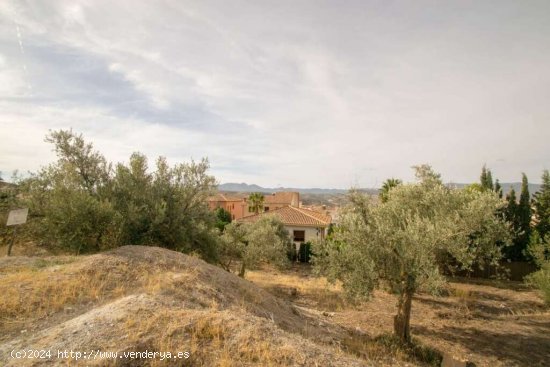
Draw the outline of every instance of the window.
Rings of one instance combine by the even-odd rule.
[[[269,211],[269,207],[264,207],[264,211],[266,212]]]
[[[293,237],[295,242],[305,242],[305,231],[301,230],[294,230],[293,233]]]

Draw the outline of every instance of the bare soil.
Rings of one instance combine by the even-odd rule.
[[[40,258],[22,257],[0,258],[0,338],[0,366],[69,365],[95,365],[154,366],[158,365],[229,366],[235,365],[274,366],[298,365],[305,366],[366,366],[365,360],[344,353],[335,341],[346,333],[342,327],[335,326],[331,333],[325,333],[318,320],[303,313],[291,303],[200,259],[160,248],[135,246],[128,246],[97,255],[76,257],[50,257]],[[142,360],[119,360],[11,359],[10,351],[22,349],[92,351],[190,351],[191,359],[174,361]]]
[[[468,360],[479,366],[550,366],[550,313],[537,293],[518,282],[490,280],[476,280],[457,278],[450,281],[444,296],[436,297],[425,294],[416,295],[413,300],[411,326],[412,335],[423,344],[460,360]],[[286,297],[296,305],[310,310],[320,315],[327,314],[326,321],[350,330],[354,329],[372,340],[393,330],[393,317],[396,312],[396,298],[387,292],[376,291],[371,301],[359,303],[346,302],[340,286],[327,285],[312,276],[310,266],[297,264],[292,270],[281,273],[273,269],[252,272],[249,277],[255,283],[281,297]]]
[[[249,272],[244,280],[197,258],[154,247],[127,246],[97,255],[86,256],[0,257],[0,366],[94,366],[413,366],[438,365],[439,351],[458,360],[470,360],[481,366],[545,366],[550,359],[550,315],[537,294],[518,283],[489,281],[474,283],[465,279],[451,280],[445,296],[436,297],[418,294],[413,301],[412,332],[421,347],[407,351],[393,344],[390,337],[395,306],[395,296],[378,290],[370,302],[357,303],[347,300],[340,286],[328,284],[325,279],[313,276],[309,266],[296,266],[283,272],[269,268]],[[184,360],[120,359],[111,360],[39,359],[11,359],[9,352],[22,349],[40,349],[86,351],[188,351],[192,357]]]

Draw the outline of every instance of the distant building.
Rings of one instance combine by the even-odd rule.
[[[238,220],[245,217],[252,216],[256,214],[253,207],[248,204],[248,197],[239,197],[220,193],[208,199],[208,203],[211,210],[214,210],[221,207],[231,213],[232,220]],[[298,192],[278,192],[271,194],[264,194],[264,200],[262,212],[267,212],[289,206],[296,207],[300,207],[300,198]]]
[[[231,215],[232,220],[237,220],[245,216],[245,204],[244,199],[234,196],[230,196],[220,193],[208,199],[208,204],[210,209],[214,210],[218,208],[222,208],[229,212]]]
[[[277,209],[289,206],[296,207],[300,207],[300,197],[298,192],[277,192],[270,194],[264,194],[264,206],[263,211],[266,212]],[[250,215],[255,214],[253,210],[251,211],[249,210]]]
[[[239,222],[253,222],[263,217],[269,215],[274,216],[280,220],[284,225],[298,252],[302,244],[316,240],[321,240],[325,238],[329,227],[331,223],[331,217],[322,213],[308,209],[291,206],[286,206],[250,216],[245,217],[239,220]]]

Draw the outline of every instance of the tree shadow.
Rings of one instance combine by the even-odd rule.
[[[518,365],[527,366],[547,366],[550,359],[550,321],[544,320],[531,320],[523,321],[533,328],[533,332],[527,334],[511,332],[507,333],[500,333],[496,331],[491,332],[474,328],[464,328],[450,327],[440,330],[433,330],[423,326],[414,326],[413,334],[422,335],[432,338],[441,339],[451,343],[461,344],[466,349],[476,354],[496,356],[500,360],[504,359]]]

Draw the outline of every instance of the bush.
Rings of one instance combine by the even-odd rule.
[[[216,260],[218,239],[215,227],[215,218],[208,208],[207,199],[215,188],[215,178],[207,174],[209,166],[206,158],[199,162],[181,163],[170,167],[163,157],[158,158],[154,172],[150,172],[146,157],[138,152],[133,154],[128,165],[118,163],[114,170],[104,157],[82,138],[71,131],[51,132],[46,141],[54,144],[58,160],[22,182],[20,186],[33,218],[31,225],[37,238],[44,239],[50,246],[59,247],[78,253],[99,251],[106,248],[123,245],[154,245],[188,253],[197,252],[207,260]]]
[[[525,279],[526,283],[538,289],[541,293],[546,304],[550,306],[550,237],[548,234],[543,240],[537,231],[533,231],[530,240],[526,253],[540,269],[537,271],[529,275]]]
[[[531,274],[526,277],[526,282],[530,285],[536,287],[540,291],[545,302],[550,307],[550,262],[546,262],[540,270]]]
[[[233,259],[238,259],[241,263],[241,267],[239,271],[239,276],[244,277],[246,270],[251,268],[255,268],[260,262],[264,261],[272,263],[278,266],[283,266],[288,263],[287,252],[291,244],[288,233],[281,222],[277,219],[271,216],[266,216],[253,223],[232,223],[227,225],[222,238],[220,250],[222,267],[229,271],[231,268],[231,263]]]

